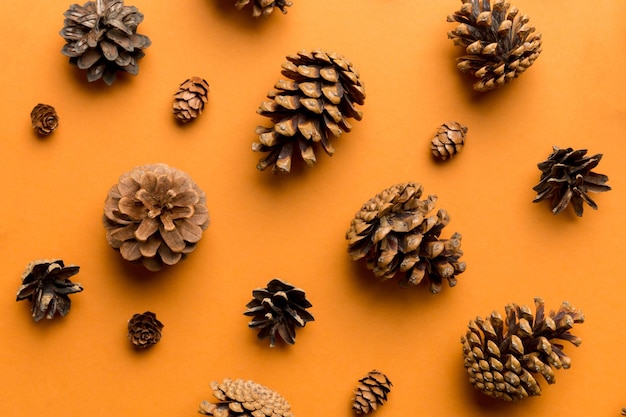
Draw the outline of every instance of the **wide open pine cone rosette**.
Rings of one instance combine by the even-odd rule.
[[[264,170],[271,167],[273,172],[290,173],[293,155],[299,155],[309,167],[316,163],[315,148],[320,145],[328,155],[332,156],[335,150],[330,141],[353,129],[348,119],[362,120],[362,111],[357,107],[364,104],[365,89],[358,72],[346,58],[334,52],[317,49],[311,52],[303,51],[287,56],[287,60],[282,66],[282,74],[288,79],[279,81],[267,96],[270,100],[262,103],[257,111],[260,115],[271,118],[272,127],[257,126],[258,142],[253,143],[252,151],[268,154],[257,163],[258,170]]]
[[[140,166],[120,176],[118,183],[111,188],[106,198],[103,219],[107,240],[112,247],[120,252],[123,258],[132,262],[141,262],[148,270],[155,271],[159,270],[165,265],[174,265],[194,250],[209,222],[209,217],[205,194],[190,177],[187,173],[160,163]]]
[[[444,278],[451,287],[457,285],[457,275],[465,271],[466,263],[459,260],[463,254],[461,247],[461,234],[455,233],[448,239],[439,238],[443,228],[451,221],[446,210],[440,209],[434,214],[430,214],[438,198],[432,194],[422,201],[423,185],[412,182],[394,184],[366,202],[356,214],[346,234],[349,254],[354,261],[364,259],[367,267],[381,280],[387,280],[400,275],[399,284],[404,287],[417,285],[424,280],[428,282],[432,293],[441,292]]]

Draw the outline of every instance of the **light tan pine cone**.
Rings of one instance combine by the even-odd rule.
[[[442,160],[446,160],[451,158],[461,151],[464,146],[466,134],[469,128],[455,121],[450,121],[443,124],[438,128],[437,133],[431,142],[431,151],[435,157]]]
[[[264,386],[252,381],[239,379],[234,380],[228,379],[224,379],[221,383],[215,382],[210,383],[213,391],[213,396],[219,401],[215,403],[204,401],[200,404],[199,413],[205,415],[220,417],[293,417],[290,405],[281,395]]]
[[[239,9],[243,8],[251,2],[252,2],[252,13],[253,17],[268,16],[273,12],[275,8],[279,9],[283,14],[287,14],[287,7],[292,6],[292,2],[288,0],[236,0],[235,6]]]
[[[202,112],[205,105],[208,101],[209,86],[205,79],[194,76],[182,83],[174,95],[173,108],[173,113],[176,119],[182,123],[187,123],[196,119]]]
[[[33,129],[40,135],[46,136],[53,132],[58,126],[58,116],[54,107],[50,105],[38,103],[31,111],[31,120]]]
[[[376,410],[379,406],[384,404],[387,400],[387,396],[390,391],[392,384],[386,375],[377,370],[372,370],[364,377],[360,379],[354,392],[352,408],[355,414],[360,415],[368,414]]]

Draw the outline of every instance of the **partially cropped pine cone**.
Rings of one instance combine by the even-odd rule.
[[[254,17],[265,16],[269,15],[273,12],[276,7],[284,14],[288,13],[286,8],[292,6],[292,2],[288,0],[236,0],[236,4],[235,4],[238,9],[241,9],[247,5],[252,1],[252,14]]]
[[[40,135],[46,136],[53,132],[58,127],[58,116],[54,107],[50,105],[39,103],[31,110],[31,120],[33,129]]]
[[[404,286],[417,285],[425,279],[430,283],[430,292],[437,293],[441,291],[443,279],[446,279],[451,287],[457,284],[456,276],[465,271],[466,265],[459,260],[463,253],[460,248],[461,244],[461,234],[455,233],[448,239],[441,239],[440,234],[450,219],[447,212],[440,208],[436,214],[428,215],[434,209],[437,197],[433,195],[424,200],[420,200],[423,190],[422,185],[412,182],[396,184],[384,190],[366,202],[356,214],[346,234],[349,245],[348,249],[352,260],[365,259],[367,268],[373,271],[376,277],[386,280],[401,274],[400,285]]]
[[[454,121],[450,121],[443,124],[438,128],[437,133],[431,142],[431,150],[434,156],[439,159],[444,160],[451,158],[461,151],[464,145],[466,135],[468,128],[462,124]]]
[[[187,173],[163,164],[150,164],[137,167],[121,176],[118,183],[111,188],[106,199],[103,218],[107,240],[114,249],[119,250],[124,259],[135,262],[141,262],[148,270],[157,271],[165,265],[174,265],[194,250],[209,222],[209,218],[205,195]]]
[[[387,395],[390,391],[392,384],[386,375],[377,370],[373,370],[360,380],[354,392],[352,408],[354,412],[358,415],[368,414],[376,410],[379,406],[384,404],[387,400]]]
[[[73,265],[66,266],[62,260],[35,260],[28,265],[22,276],[22,283],[17,292],[17,301],[26,300],[32,302],[32,317],[36,322],[43,318],[52,319],[57,312],[62,316],[67,315],[71,307],[70,294],[81,292],[83,288],[80,283],[72,283],[69,278],[79,273],[79,266]]]
[[[145,349],[154,345],[160,341],[162,336],[162,330],[164,326],[156,317],[155,313],[148,311],[147,312],[134,314],[128,322],[128,338],[133,346],[139,349]]]
[[[200,414],[218,417],[293,417],[290,405],[281,395],[264,386],[252,381],[239,379],[234,380],[228,379],[224,379],[221,383],[215,382],[210,383],[212,388],[214,397],[220,401],[216,404],[204,401],[200,404],[199,411]]]
[[[257,127],[258,141],[252,144],[253,151],[269,154],[259,161],[257,168],[262,171],[271,166],[274,172],[290,173],[292,158],[295,152],[311,167],[316,161],[315,147],[320,145],[329,156],[335,152],[330,140],[352,129],[349,118],[361,120],[362,113],[358,106],[364,103],[365,91],[358,72],[349,61],[337,53],[319,50],[312,52],[301,51],[294,55],[287,56],[287,61],[283,65],[282,74],[289,79],[279,81],[267,96],[270,100],[262,103],[256,112],[271,119],[273,127]]]
[[[81,69],[87,70],[87,80],[92,82],[102,78],[106,84],[110,85],[115,81],[117,72],[122,71],[134,75],[138,74],[138,60],[145,55],[144,50],[152,43],[148,37],[137,33],[137,27],[143,20],[144,16],[133,6],[124,6],[123,0],[96,0],[87,2],[82,6],[74,4],[65,12],[64,28],[59,32],[66,42],[61,52],[70,58],[69,62]]]
[[[182,83],[174,95],[173,108],[173,113],[176,119],[182,123],[186,123],[196,119],[202,112],[205,105],[208,101],[209,85],[204,79],[194,76]]]
[[[535,32],[535,27],[529,23],[529,16],[521,14],[517,8],[512,6],[505,0],[462,0],[463,5],[460,10],[447,17],[447,22],[458,22],[459,24],[454,30],[448,33],[448,37],[453,40],[455,45],[465,48],[465,54],[457,59],[457,66],[462,72],[472,74],[479,80],[473,86],[475,90],[483,92],[491,90],[501,86],[516,78],[532,65],[542,51],[542,39],[541,34]]]
[[[469,322],[469,330],[461,339],[464,355],[464,364],[473,386],[488,396],[509,401],[540,395],[539,374],[550,384],[555,383],[554,369],[569,369],[571,360],[563,351],[562,341],[567,341],[578,347],[582,340],[569,332],[574,324],[584,322],[583,313],[564,301],[557,312],[551,311],[547,315],[544,309],[544,300],[536,297],[534,317],[529,307],[510,304],[505,307],[506,318],[494,311],[489,317],[484,319],[479,317]]]
[[[246,305],[247,309],[244,315],[253,317],[248,326],[252,329],[259,329],[258,338],[262,340],[269,338],[271,347],[275,346],[277,335],[287,344],[295,344],[295,333],[296,327],[304,327],[308,321],[314,321],[314,317],[305,309],[313,306],[307,299],[304,290],[295,287],[278,279],[273,279],[268,283],[266,288],[258,288],[252,291],[253,299]]]

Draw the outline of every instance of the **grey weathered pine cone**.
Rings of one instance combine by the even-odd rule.
[[[290,405],[281,395],[274,391],[253,381],[238,379],[234,380],[228,379],[224,379],[221,383],[215,382],[211,382],[211,388],[213,391],[213,396],[219,401],[215,404],[208,401],[204,401],[200,404],[199,411],[200,414],[218,417],[293,417]]]
[[[307,322],[314,321],[313,315],[306,310],[313,306],[306,297],[305,291],[279,279],[272,279],[266,287],[253,290],[253,299],[246,305],[247,309],[243,314],[252,318],[248,325],[252,329],[258,330],[258,339],[263,340],[269,338],[270,346],[274,347],[278,337],[288,344],[295,344],[296,328],[304,327]]]
[[[175,265],[195,249],[209,223],[209,217],[205,194],[190,177],[187,173],[164,164],[148,164],[134,169],[120,176],[119,182],[111,188],[106,198],[103,219],[107,241],[115,249],[119,251],[124,259],[134,262],[141,262],[148,270],[155,271],[159,270],[165,265]]]
[[[31,311],[34,320],[38,321],[43,318],[52,319],[57,313],[62,316],[67,315],[71,307],[71,301],[68,295],[83,291],[81,284],[71,282],[69,278],[79,273],[79,266],[73,265],[66,266],[62,260],[47,260],[41,259],[29,263],[22,276],[22,283],[17,292],[16,301],[27,300],[32,303]]]
[[[243,8],[250,3],[252,3],[252,16],[257,17],[270,15],[276,8],[280,10],[283,14],[287,14],[287,7],[292,6],[292,2],[288,0],[236,0],[235,6],[239,9]]]
[[[364,104],[365,90],[358,72],[347,59],[337,53],[318,49],[311,52],[301,51],[296,54],[287,56],[287,61],[282,66],[282,74],[289,80],[280,80],[267,96],[270,100],[262,103],[257,111],[261,115],[270,118],[273,126],[269,127],[257,126],[258,141],[252,144],[253,151],[268,154],[259,161],[257,168],[262,171],[272,166],[273,172],[290,173],[293,155],[299,155],[309,167],[316,163],[315,148],[320,145],[328,155],[333,155],[334,151],[331,140],[352,129],[348,119],[362,120],[362,113],[358,106]]]
[[[174,117],[181,123],[187,123],[196,119],[202,112],[208,100],[209,86],[205,79],[195,76],[184,81],[179,87],[174,95],[173,108]]]
[[[537,165],[541,172],[540,182],[532,189],[538,193],[533,201],[535,203],[545,200],[550,201],[553,215],[561,212],[571,203],[576,215],[582,218],[583,212],[583,203],[589,205],[592,209],[597,210],[598,206],[587,193],[592,192],[596,193],[610,191],[611,187],[605,184],[609,180],[606,175],[596,173],[592,171],[599,163],[603,155],[599,154],[586,157],[587,149],[575,150],[571,148],[560,148],[553,145],[553,151],[546,160],[541,162]]]
[[[148,311],[134,314],[128,322],[128,333],[127,337],[133,346],[138,349],[145,349],[154,345],[160,341],[162,336],[162,330],[164,326],[156,317],[155,313]]]
[[[468,323],[469,329],[461,339],[464,356],[464,365],[469,375],[470,382],[474,387],[488,396],[508,401],[521,399],[541,394],[539,375],[549,384],[556,383],[554,369],[569,369],[572,360],[563,352],[565,341],[579,347],[582,340],[570,332],[575,323],[584,323],[584,314],[565,301],[557,311],[546,312],[542,298],[535,298],[535,314],[533,315],[529,307],[510,303],[505,308],[505,318],[495,311],[487,318],[478,317]]]
[[[87,2],[82,6],[73,3],[65,13],[64,28],[59,32],[66,42],[62,49],[62,53],[70,58],[68,62],[87,72],[87,79],[91,82],[101,79],[110,86],[116,80],[117,72],[121,71],[134,75],[138,74],[138,60],[145,56],[144,49],[151,45],[151,41],[147,36],[137,33],[138,26],[143,20],[144,16],[133,6],[125,6],[123,0],[96,0]]]
[[[46,136],[53,132],[58,126],[59,119],[56,111],[54,107],[50,105],[39,103],[31,110],[31,121],[33,129],[40,135]]]
[[[454,121],[448,121],[439,127],[435,136],[431,141],[431,151],[435,157],[442,160],[446,160],[451,158],[461,151],[465,143],[466,134],[469,129],[464,125]]]
[[[430,214],[437,200],[437,196],[431,195],[424,200],[419,199],[423,192],[423,185],[412,182],[395,184],[384,190],[366,202],[356,214],[346,234],[349,254],[354,261],[365,259],[367,268],[373,271],[374,275],[382,280],[387,280],[400,275],[399,282],[401,286],[412,286],[417,285],[424,280],[428,282],[432,293],[441,292],[444,278],[451,287],[457,284],[457,275],[465,271],[467,265],[459,259],[463,254],[461,248],[461,234],[455,233],[448,239],[439,238],[442,230],[451,221],[445,209],[439,209],[436,214]]]
[[[460,23],[455,29],[448,33],[448,37],[453,40],[455,45],[464,48],[465,54],[457,59],[457,66],[460,71],[471,74],[479,80],[472,87],[478,91],[483,92],[495,89],[511,81],[527,70],[537,59],[542,50],[542,38],[540,33],[535,32],[535,27],[529,23],[529,17],[520,13],[516,7],[511,7],[508,1],[502,0],[462,0],[462,8],[453,14],[448,16],[447,21]]]
[[[353,412],[358,415],[363,415],[368,414],[376,410],[387,401],[387,396],[390,391],[392,384],[386,375],[378,370],[374,369],[364,377],[360,379],[354,392],[352,407]]]

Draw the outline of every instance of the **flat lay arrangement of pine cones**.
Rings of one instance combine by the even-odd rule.
[[[200,414],[218,417],[293,417],[290,404],[278,393],[262,385],[250,380],[235,379],[234,380],[226,378],[221,382],[211,382],[211,387],[213,395],[219,402],[213,403],[204,400],[200,405],[199,410]]]
[[[377,370],[372,370],[364,377],[360,379],[355,389],[353,398],[352,409],[355,414],[360,415],[368,414],[376,410],[387,401],[387,396],[391,389],[392,383],[385,374]]]

